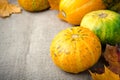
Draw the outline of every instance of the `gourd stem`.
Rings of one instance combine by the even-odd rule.
[[[107,14],[106,13],[103,13],[99,14],[100,19],[101,18],[103,18],[107,17]]]
[[[66,13],[62,10],[61,12],[64,17],[66,17]]]

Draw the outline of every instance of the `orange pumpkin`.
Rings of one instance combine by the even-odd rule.
[[[59,15],[58,15],[60,19],[67,21],[67,22],[75,25],[79,25],[81,21],[81,20],[86,13],[97,10],[109,8],[118,2],[120,2],[119,0],[62,0],[60,1],[59,10],[60,10]]]
[[[20,5],[21,6],[26,10],[29,11],[39,11],[44,10],[50,7],[49,6],[48,0],[18,0],[18,2]]]
[[[89,68],[95,64],[98,60],[101,54],[101,44],[98,38],[93,32],[86,28],[80,27],[73,27],[66,29],[58,33],[53,40],[50,47],[50,51],[51,57],[54,63],[61,69],[67,72],[74,73],[78,73],[83,71]]]

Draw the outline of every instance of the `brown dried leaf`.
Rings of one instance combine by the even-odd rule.
[[[16,13],[20,13],[21,12],[21,8],[15,5],[9,3],[8,0],[0,0],[0,17],[7,17],[11,15],[9,14]]]
[[[106,60],[107,62],[108,60],[109,65],[109,69],[113,71],[115,73],[120,74],[120,51],[118,46],[116,45],[117,46],[113,46],[107,45],[106,48],[104,55],[104,56]]]
[[[51,9],[58,10],[59,10],[59,6],[60,0],[48,0],[50,5]]]
[[[119,75],[118,75],[114,73],[109,69],[106,67],[105,66],[105,70],[104,73],[100,74],[96,73],[92,73],[90,70],[90,74],[91,74],[93,80],[120,80],[120,79]]]

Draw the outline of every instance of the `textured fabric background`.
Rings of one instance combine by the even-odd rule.
[[[23,10],[21,14],[13,14],[9,17],[4,19],[0,18],[0,80],[90,80],[90,76],[84,72],[83,72],[79,74],[72,74],[64,72],[54,65],[51,59],[49,49],[51,42],[54,36],[60,31],[67,28],[73,26],[69,24],[60,20],[57,16],[57,13],[59,12],[52,10],[47,10],[42,12],[32,13]],[[9,0],[10,3],[18,5],[17,0]]]

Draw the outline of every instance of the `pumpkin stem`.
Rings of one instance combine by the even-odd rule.
[[[66,16],[66,14],[62,9],[61,13],[65,18]]]
[[[99,16],[101,18],[103,18],[107,17],[107,14],[105,13],[100,13]]]
[[[63,10],[61,11],[60,12],[58,15],[59,18],[65,20],[66,22],[66,14]]]
[[[73,34],[72,37],[74,39],[78,38],[80,36],[77,34]]]

